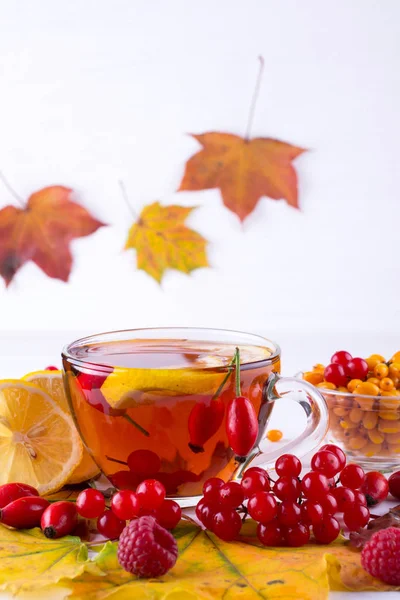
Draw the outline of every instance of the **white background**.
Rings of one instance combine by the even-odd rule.
[[[400,137],[399,1],[339,0],[333,4],[316,0],[245,0],[160,1],[136,0],[72,0],[68,2],[17,0],[3,2],[0,21],[0,168],[23,197],[49,184],[71,185],[94,215],[111,225],[72,244],[75,263],[69,284],[49,279],[32,263],[22,268],[8,290],[0,283],[0,331],[60,331],[67,342],[71,331],[87,332],[151,325],[207,325],[271,333],[280,339],[288,331],[342,331],[400,332],[398,141]],[[222,205],[219,190],[177,193],[185,162],[199,147],[186,133],[216,130],[243,134],[261,53],[266,66],[253,129],[254,136],[271,136],[311,149],[294,162],[299,176],[301,213],[282,202],[263,199],[244,225]],[[122,178],[136,211],[151,201],[199,206],[189,223],[209,240],[209,257],[213,268],[196,270],[190,277],[170,270],[161,286],[137,268],[134,251],[122,251],[132,218],[120,195],[117,180]],[[0,186],[0,207],[14,201],[6,189]]]
[[[75,262],[69,284],[49,279],[32,263],[23,267],[7,291],[0,281],[0,377],[13,377],[58,361],[60,346],[81,334],[120,328],[166,325],[217,326],[263,333],[277,339],[284,348],[283,370],[290,374],[316,361],[326,361],[339,346],[364,355],[377,351],[388,354],[400,348],[399,220],[400,58],[400,1],[338,0],[334,3],[317,0],[191,0],[68,0],[2,0],[0,18],[0,169],[23,197],[51,183],[74,187],[84,205],[109,227],[71,244]],[[277,137],[310,150],[294,162],[299,176],[301,213],[284,203],[263,199],[244,225],[222,205],[219,191],[176,193],[187,160],[199,147],[187,134],[218,130],[243,135],[261,53],[265,59],[265,70],[252,135]],[[132,218],[118,190],[117,180],[123,179],[136,212],[154,200],[200,207],[190,218],[190,225],[209,239],[209,258],[213,268],[197,270],[189,277],[177,272],[168,272],[161,287],[145,273],[136,270],[135,253],[122,251]],[[0,186],[0,208],[14,201],[5,188]]]

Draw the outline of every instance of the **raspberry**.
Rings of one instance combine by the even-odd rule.
[[[127,571],[140,577],[157,577],[163,575],[173,567],[177,559],[178,553],[177,543],[171,533],[159,525],[153,517],[149,516],[144,516],[140,518],[132,521],[126,526],[121,535],[119,541],[117,554],[120,565]]]
[[[361,554],[361,563],[364,569],[370,574],[375,577],[390,585],[400,585],[400,529],[393,527],[377,531],[365,545]]]

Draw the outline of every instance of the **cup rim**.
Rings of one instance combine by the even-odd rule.
[[[228,334],[240,336],[249,336],[268,344],[267,347],[273,350],[272,354],[267,358],[252,361],[248,363],[243,363],[243,366],[247,365],[270,364],[280,358],[281,354],[281,348],[276,342],[264,336],[258,334],[241,331],[222,328],[206,327],[196,327],[176,326],[162,327],[159,326],[155,327],[132,328],[107,331],[89,335],[75,340],[65,345],[62,350],[61,356],[74,364],[81,366],[88,366],[102,370],[108,367],[112,366],[116,368],[126,369],[126,367],[120,367],[117,365],[107,365],[103,363],[98,363],[92,360],[82,359],[74,355],[71,351],[73,347],[95,342],[106,336],[110,337],[111,342],[115,336],[126,334],[136,334],[142,332],[155,332],[159,331],[174,332],[183,332],[187,331],[196,332],[214,332],[217,334]],[[225,370],[226,366],[222,367],[213,367],[211,368]]]

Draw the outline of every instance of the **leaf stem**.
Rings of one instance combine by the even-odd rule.
[[[10,184],[2,172],[0,170],[0,179],[6,188],[22,208],[25,208],[26,206],[25,202],[22,197],[18,194]]]
[[[241,395],[240,374],[240,354],[238,346],[235,351],[235,377],[236,393],[236,397],[240,397]]]
[[[135,421],[127,414],[126,413],[122,415],[123,418],[135,427],[144,435],[147,437],[151,436],[150,435],[149,432],[140,425]]]
[[[249,111],[248,119],[247,123],[245,136],[245,140],[249,141],[256,106],[263,74],[264,66],[264,59],[261,55],[258,57],[259,63],[259,69],[257,78]]]
[[[221,383],[214,395],[213,394],[212,400],[214,400],[218,398],[224,387],[233,369],[233,366],[235,362],[235,356],[234,356],[228,366],[228,368],[227,372],[224,377],[224,378]]]
[[[130,212],[135,220],[138,221],[139,217],[135,210],[133,208],[130,202],[126,189],[125,185],[122,180],[119,180],[119,185],[122,195],[123,198]]]
[[[120,460],[107,455],[106,454],[106,459],[113,462],[126,466],[127,466],[127,462],[123,461]]]

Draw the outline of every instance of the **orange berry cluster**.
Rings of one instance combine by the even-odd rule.
[[[369,370],[365,369],[365,376],[361,378],[353,378],[347,377],[347,385],[336,385],[332,382],[326,380],[327,367],[321,364],[315,365],[312,371],[305,372],[303,376],[305,380],[320,388],[328,404],[330,419],[330,432],[336,442],[340,442],[346,451],[356,456],[375,457],[393,457],[400,454],[400,350],[387,361],[382,355],[374,354],[364,360]]]

